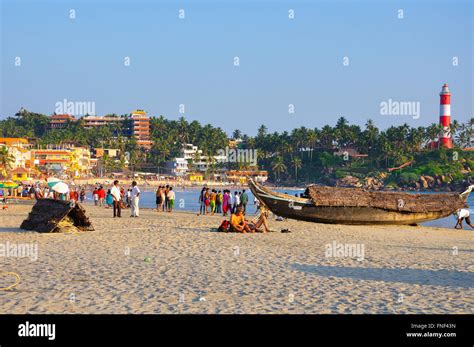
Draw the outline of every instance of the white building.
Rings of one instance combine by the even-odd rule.
[[[188,161],[184,158],[175,158],[174,160],[166,162],[166,168],[169,174],[176,176],[185,176],[188,170]]]

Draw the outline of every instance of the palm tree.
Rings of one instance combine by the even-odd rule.
[[[302,160],[298,157],[295,156],[292,160],[292,165],[295,171],[295,181],[298,181],[298,168],[299,170],[302,166]]]
[[[313,152],[316,144],[317,138],[318,140],[317,134],[315,130],[309,130],[308,132],[308,136],[307,138],[308,144],[310,147],[310,154],[311,162],[313,157]]]
[[[10,154],[8,149],[6,146],[2,146],[1,148],[0,146],[0,171],[3,176],[7,178],[9,171],[12,167],[14,162],[15,162],[15,158]]]
[[[275,176],[276,179],[279,180],[281,176],[281,174],[287,172],[287,168],[285,164],[282,156],[277,156],[274,160],[272,164],[272,168],[274,172]]]
[[[238,129],[237,129],[233,131],[232,138],[235,140],[241,139],[242,137],[242,132]]]

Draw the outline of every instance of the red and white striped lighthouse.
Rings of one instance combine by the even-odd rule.
[[[448,88],[448,84],[444,84],[440,93],[440,124],[443,128],[442,134],[440,134],[439,140],[440,145],[446,148],[452,148],[453,146],[450,132],[451,114],[451,105],[450,100],[451,94]]]

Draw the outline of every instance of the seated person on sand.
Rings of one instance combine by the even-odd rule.
[[[249,223],[245,220],[245,216],[244,216],[242,207],[239,206],[236,211],[236,213],[231,215],[230,225],[230,231],[237,232],[245,233],[250,232],[252,233],[257,232],[269,232],[268,223],[266,217],[266,210],[263,211],[255,223],[253,222]],[[263,225],[265,229],[259,229]]]
[[[230,223],[230,231],[233,232],[240,232],[242,233],[253,232],[246,221],[245,222],[245,217],[243,213],[243,209],[239,206],[237,208],[235,213],[231,214]]]
[[[454,228],[457,229],[463,229],[462,222],[464,219],[468,225],[472,228],[474,228],[474,227],[471,223],[470,217],[470,213],[469,209],[467,209],[463,208],[456,211],[454,214],[457,220],[457,222]]]
[[[264,206],[260,206],[260,214],[257,219],[256,222],[253,221],[248,224],[250,228],[256,230],[254,231],[265,233],[270,231],[270,230],[267,219],[268,217],[268,211]],[[259,228],[263,225],[263,229]]]

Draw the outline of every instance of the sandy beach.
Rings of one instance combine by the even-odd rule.
[[[354,314],[369,313],[463,313],[474,313],[474,231],[422,227],[326,225],[288,220],[279,222],[270,219],[270,225],[276,232],[265,234],[240,234],[212,232],[223,218],[219,216],[199,216],[189,213],[162,213],[142,209],[140,218],[132,219],[126,209],[121,219],[112,219],[112,211],[94,206],[85,206],[96,230],[84,233],[48,234],[21,231],[18,227],[31,209],[31,205],[11,205],[8,211],[0,211],[0,244],[18,244],[33,243],[38,245],[38,258],[0,257],[0,272],[11,271],[21,275],[21,282],[10,291],[0,291],[0,313],[265,313],[312,313],[317,314],[340,313]],[[345,256],[328,256],[328,245],[356,244],[364,250],[363,257]],[[16,278],[1,274],[0,287],[9,286]],[[292,233],[280,233],[286,227]]]

